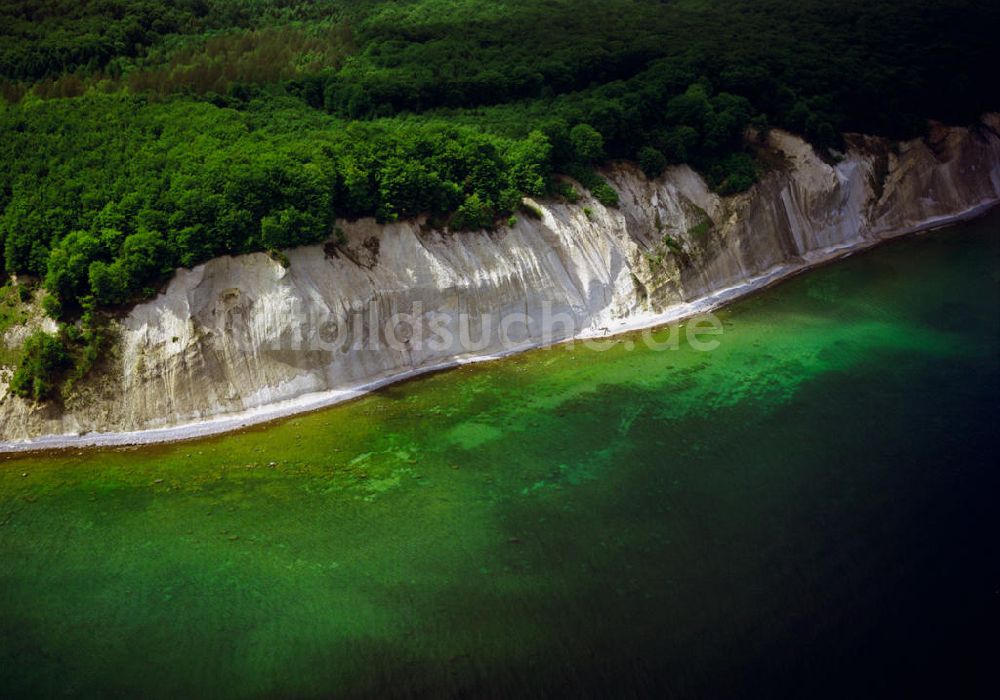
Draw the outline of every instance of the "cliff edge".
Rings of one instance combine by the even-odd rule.
[[[10,396],[0,383],[0,440],[10,443],[39,437],[161,429],[225,417],[216,427],[237,427],[241,420],[322,404],[330,395],[470,357],[494,354],[584,334],[600,334],[660,320],[750,281],[780,277],[840,253],[981,210],[1000,199],[1000,115],[988,115],[972,129],[935,127],[927,138],[894,145],[882,139],[850,134],[847,154],[836,164],[825,163],[806,142],[778,130],[767,137],[778,164],[747,193],[725,198],[713,194],[699,175],[686,166],[674,166],[652,182],[631,166],[617,165],[604,174],[621,196],[619,208],[606,208],[588,197],[575,204],[532,202],[541,218],[519,214],[516,224],[491,233],[451,233],[433,230],[420,221],[378,225],[371,219],[341,223],[346,238],[287,251],[288,268],[264,254],[225,257],[177,274],[158,298],[137,306],[117,323],[118,344],[100,373],[87,380],[63,406],[38,405]],[[404,324],[387,333],[385,324],[402,313]],[[519,320],[500,332],[500,320],[516,315]]]

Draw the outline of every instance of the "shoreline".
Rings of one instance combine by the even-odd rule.
[[[461,366],[500,359],[532,350],[590,339],[607,338],[682,322],[694,316],[713,311],[797,275],[896,239],[929,231],[977,218],[1000,204],[1000,200],[986,200],[953,215],[933,217],[919,224],[901,230],[885,232],[869,239],[862,239],[853,243],[815,250],[791,262],[777,266],[758,276],[716,291],[705,297],[673,306],[660,313],[642,313],[598,329],[589,329],[553,343],[527,342],[498,353],[458,356],[435,364],[412,368],[343,388],[312,393],[243,411],[165,427],[123,432],[98,432],[78,434],[56,434],[15,441],[0,441],[0,456],[24,455],[39,452],[57,452],[73,449],[94,449],[175,443],[221,435],[316,411],[359,398],[390,385]]]

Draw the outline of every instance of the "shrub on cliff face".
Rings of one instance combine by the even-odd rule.
[[[639,150],[637,158],[640,167],[648,178],[654,179],[661,175],[666,167],[667,161],[665,157],[660,151],[653,147],[647,146]]]
[[[743,152],[729,156],[712,167],[709,174],[712,182],[718,192],[723,195],[733,194],[747,190],[757,179],[756,167],[751,157]]]
[[[24,344],[22,360],[11,380],[10,389],[14,395],[38,401],[43,401],[53,397],[57,392],[60,377],[71,366],[72,361],[61,339],[39,330],[27,338]]]
[[[600,203],[606,207],[617,207],[619,203],[619,197],[617,192],[606,182],[603,181],[591,189],[592,194]]]
[[[563,182],[559,182],[555,188],[556,193],[570,204],[574,204],[578,202],[580,198],[579,194],[573,186],[569,183]]]
[[[493,209],[488,205],[482,202],[477,194],[473,192],[457,210],[451,221],[451,228],[455,230],[469,230],[490,229],[493,225]]]
[[[527,201],[523,201],[520,206],[520,210],[532,219],[539,220],[543,220],[543,211],[536,205]]]
[[[607,207],[616,207],[620,201],[617,192],[600,176],[593,169],[577,165],[567,168],[568,174],[589,190],[594,197],[602,204]]]

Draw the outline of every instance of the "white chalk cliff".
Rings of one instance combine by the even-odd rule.
[[[0,405],[0,440],[8,442],[53,435],[162,429],[220,417],[233,419],[218,424],[232,428],[248,415],[269,416],[269,407],[284,406],[283,412],[323,402],[329,394],[446,363],[462,356],[503,352],[498,332],[499,318],[517,312],[532,320],[508,326],[508,335],[520,346],[648,322],[728,288],[793,272],[826,257],[985,207],[1000,198],[1000,115],[988,115],[972,129],[936,127],[927,138],[894,145],[880,139],[851,135],[847,154],[835,165],[827,164],[802,140],[775,130],[769,142],[786,160],[746,193],[724,199],[710,192],[701,177],[685,166],[672,167],[652,182],[629,166],[616,166],[604,174],[620,194],[620,207],[609,209],[586,197],[574,205],[538,201],[541,220],[519,213],[516,225],[490,233],[446,233],[413,222],[379,225],[370,219],[341,224],[347,241],[287,250],[287,269],[264,254],[220,258],[176,274],[162,295],[135,307],[120,323],[115,355],[61,407],[35,405],[7,395]],[[400,325],[394,344],[379,329],[394,313],[420,313],[415,334]],[[472,319],[467,335],[479,341],[483,326],[493,325],[485,345],[461,348],[459,318]],[[545,319],[562,314],[573,323],[544,329]],[[442,343],[442,331],[450,332],[455,342]]]

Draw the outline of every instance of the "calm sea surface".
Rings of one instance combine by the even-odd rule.
[[[714,352],[631,350],[548,349],[396,385],[358,401],[221,438],[150,448],[71,452],[0,460],[0,696],[244,697],[463,696],[851,697],[938,693],[940,697],[995,696],[1000,655],[1000,424],[1000,214],[884,247],[788,281],[720,313],[726,331]]]

